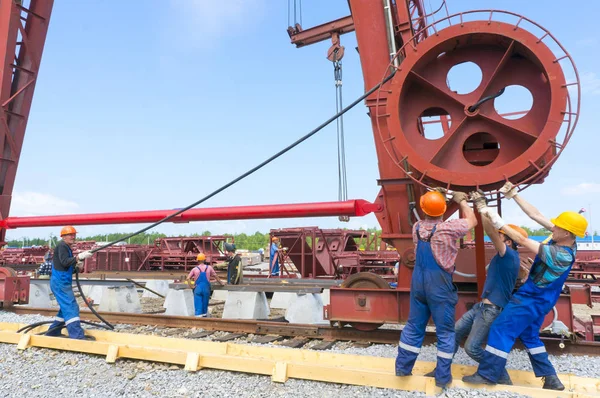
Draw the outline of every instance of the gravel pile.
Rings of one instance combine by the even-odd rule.
[[[15,345],[0,344],[0,396],[13,397],[40,397],[63,396],[102,397],[120,396],[145,397],[309,397],[424,397],[422,393],[333,384],[291,379],[283,385],[271,382],[270,377],[204,369],[196,373],[185,372],[182,367],[138,361],[118,360],[116,364],[106,364],[104,357],[34,348],[23,351],[17,350]],[[550,358],[559,372],[569,372],[588,377],[600,377],[600,358],[564,355]],[[350,343],[337,343],[331,351],[343,353],[387,357],[395,357],[398,347],[390,345],[377,345],[366,348],[353,347]],[[517,395],[501,392],[491,392],[457,389],[449,389],[441,396],[450,397],[514,397]],[[0,322],[12,322],[31,323],[52,318],[35,315],[18,315],[0,311]],[[525,352],[515,351],[509,357],[508,368],[530,370],[531,366]],[[436,346],[427,346],[422,349],[419,360],[432,361],[436,358]],[[162,335],[165,329],[144,326],[133,328],[144,333]],[[474,364],[461,349],[455,358],[455,362],[470,365]],[[116,325],[118,330],[132,332],[131,327],[124,325]],[[236,343],[248,343],[246,339],[236,339]],[[184,335],[191,333],[187,330],[180,332]],[[216,336],[226,332],[216,332]]]

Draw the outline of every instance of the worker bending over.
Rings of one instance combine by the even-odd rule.
[[[76,238],[76,231],[74,227],[70,226],[65,226],[61,231],[60,235],[62,240],[58,242],[54,250],[53,266],[50,278],[50,287],[58,303],[60,308],[53,322],[46,333],[49,336],[60,336],[62,328],[66,326],[70,338],[77,339],[94,339],[90,336],[85,336],[84,331],[81,326],[79,315],[79,307],[75,298],[72,287],[73,280],[72,276],[74,272],[78,272],[83,269],[83,261],[93,255],[90,251],[85,251],[74,257],[71,247],[74,243]]]
[[[474,213],[467,203],[467,194],[454,191],[452,199],[459,204],[464,218],[445,221],[441,218],[446,211],[446,199],[444,194],[439,191],[426,192],[420,199],[420,207],[426,216],[426,220],[418,221],[413,227],[413,241],[416,246],[416,260],[411,282],[409,318],[401,335],[395,367],[397,376],[410,376],[425,336],[426,326],[431,315],[436,328],[437,341],[437,364],[435,372],[436,385],[443,388],[452,381],[451,366],[455,344],[454,324],[455,320],[455,307],[458,300],[457,290],[452,281],[452,275],[455,269],[454,263],[458,252],[457,240],[465,236],[469,230],[478,224]]]
[[[483,357],[476,372],[472,375],[463,377],[464,382],[480,384],[497,384],[504,373],[507,357],[514,344],[516,337],[520,339],[527,350],[536,376],[544,379],[543,389],[561,390],[565,388],[557,376],[554,368],[550,362],[544,345],[539,337],[539,331],[546,315],[550,312],[560,296],[565,281],[575,260],[576,250],[576,236],[583,237],[587,228],[587,220],[576,212],[567,211],[550,220],[545,217],[534,207],[518,195],[516,188],[508,181],[501,189],[507,199],[514,198],[521,209],[533,220],[545,228],[552,231],[552,240],[544,244],[526,238],[505,223],[499,215],[487,207],[483,207],[479,212],[490,219],[495,228],[503,230],[513,241],[537,254],[531,267],[530,273],[525,284],[518,289],[500,315],[492,325]]]
[[[211,293],[211,288],[210,283],[213,279],[223,287],[223,283],[214,270],[213,267],[205,263],[206,257],[204,253],[199,253],[197,256],[197,260],[200,264],[193,268],[188,275],[188,279],[194,281],[194,300],[195,316],[204,317],[208,316],[208,305]]]
[[[234,285],[243,283],[243,275],[241,257],[240,255],[235,253],[236,248],[235,244],[230,243],[226,242],[224,245],[225,250],[228,258],[227,279],[228,284]]]

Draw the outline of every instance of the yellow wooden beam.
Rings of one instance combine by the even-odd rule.
[[[107,362],[114,362],[119,358],[125,358],[182,365],[189,371],[196,371],[205,368],[269,375],[274,382],[286,382],[289,378],[425,392],[428,396],[439,392],[433,378],[421,376],[434,368],[435,363],[417,362],[414,369],[415,376],[397,377],[394,372],[394,359],[303,350],[277,348],[164,337],[99,331],[86,331],[96,337],[96,341],[77,340],[29,334],[15,333],[23,325],[0,323],[0,342],[17,344],[18,348],[38,347],[96,354],[106,356]],[[550,391],[541,389],[541,381],[528,372],[510,371],[514,386],[476,386],[494,391],[509,391],[536,397],[547,397]],[[566,375],[560,376],[568,391],[550,393],[554,397],[600,397],[600,384],[599,380]],[[462,376],[474,372],[476,368],[462,365],[453,365],[452,371],[454,380],[450,387],[474,388],[461,381]],[[39,327],[35,333],[45,330]]]

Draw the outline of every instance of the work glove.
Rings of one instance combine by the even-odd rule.
[[[467,201],[468,200],[468,196],[466,193],[457,191],[454,191],[452,194],[452,200],[458,204],[459,204],[463,201]]]
[[[432,191],[441,193],[444,197],[446,200],[446,202],[448,202],[447,193],[448,195],[448,190],[444,188],[440,187],[435,187],[437,188],[433,188]]]
[[[83,252],[82,252],[77,255],[77,259],[80,261],[82,261],[93,256],[93,253],[90,251],[85,251]]]
[[[511,182],[507,181],[499,191],[499,192],[503,193],[506,198],[510,200],[511,199],[516,195],[517,195],[517,189]]]
[[[479,209],[480,214],[488,218],[496,229],[502,229],[506,224],[506,222],[499,216],[497,212],[493,211],[488,207],[487,206],[480,210]]]
[[[487,207],[487,201],[486,197],[480,192],[478,191],[474,191],[470,193],[470,198],[471,200],[481,214],[481,210]]]

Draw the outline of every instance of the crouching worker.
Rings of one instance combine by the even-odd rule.
[[[194,281],[194,300],[195,316],[207,317],[208,313],[208,305],[211,293],[210,281],[214,278],[223,287],[223,283],[214,270],[213,267],[205,263],[206,257],[204,253],[199,253],[197,258],[199,265],[192,269],[187,278]]]
[[[550,362],[544,345],[539,337],[539,331],[546,315],[550,312],[560,296],[565,281],[575,260],[576,250],[576,236],[583,237],[587,228],[587,221],[582,215],[575,212],[567,211],[550,220],[545,217],[534,207],[519,196],[511,183],[507,182],[501,190],[507,199],[514,198],[521,209],[533,220],[552,232],[552,239],[546,245],[526,238],[505,223],[497,213],[486,207],[481,209],[480,213],[489,218],[496,229],[502,229],[513,241],[537,254],[531,267],[531,271],[525,284],[518,289],[491,327],[483,356],[476,373],[462,378],[464,382],[478,384],[497,384],[504,373],[508,355],[516,339],[520,339],[527,350],[536,377],[544,378],[543,389],[564,390],[564,386],[559,379],[553,366]]]
[[[71,246],[74,244],[77,232],[73,226],[67,226],[61,229],[61,236],[62,240],[55,246],[53,264],[50,280],[50,287],[60,307],[54,322],[50,326],[45,335],[52,336],[60,336],[62,328],[66,326],[70,338],[77,339],[89,339],[94,340],[93,336],[85,336],[84,331],[81,326],[79,315],[79,307],[75,298],[72,286],[73,280],[73,273],[83,269],[83,261],[93,255],[90,251],[85,251],[73,257]]]

